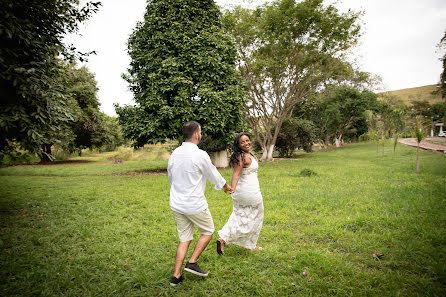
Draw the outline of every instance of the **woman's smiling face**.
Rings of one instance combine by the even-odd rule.
[[[239,146],[243,151],[248,152],[249,152],[251,147],[251,143],[250,138],[246,135],[242,135],[239,139]]]

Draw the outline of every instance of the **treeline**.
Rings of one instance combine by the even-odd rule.
[[[402,100],[394,96],[388,97],[384,96],[378,100],[378,95],[367,90],[360,91],[355,88],[347,86],[332,87],[305,101],[294,110],[293,115],[285,120],[277,140],[276,147],[281,156],[291,156],[295,149],[302,149],[308,152],[312,152],[312,146],[316,143],[326,147],[332,145],[340,146],[345,142],[354,142],[366,140],[379,140],[400,137],[415,137],[415,127],[418,119],[424,135],[437,134],[438,130],[435,125],[439,123],[446,123],[446,102],[439,102],[431,104],[427,101],[412,101],[410,105],[405,104]]]
[[[89,1],[81,8],[76,0],[48,0],[12,1],[0,0],[0,94],[2,106],[0,113],[0,160],[7,156],[18,159],[22,150],[38,155],[41,160],[53,160],[51,149],[55,147],[69,153],[79,152],[85,148],[113,149],[123,143],[123,138],[116,120],[99,111],[98,90],[94,75],[84,67],[76,67],[75,60],[83,60],[88,54],[77,52],[73,46],[63,44],[62,39],[66,34],[76,32],[79,24],[89,18],[101,6],[100,2]]]
[[[315,142],[325,146],[363,139],[383,139],[397,135],[408,136],[413,134],[413,118],[422,118],[428,130],[437,121],[444,121],[445,111],[444,103],[432,105],[417,101],[408,107],[393,98],[377,99],[377,95],[370,91],[378,80],[374,75],[356,69],[349,58],[361,35],[360,12],[340,12],[336,7],[321,0],[276,0],[250,10],[239,6],[223,11],[211,0],[154,0],[147,3],[144,20],[137,24],[128,41],[128,51],[131,61],[125,77],[134,95],[135,105],[116,106],[117,120],[100,112],[94,75],[84,67],[77,67],[75,61],[84,59],[87,55],[62,42],[63,36],[77,31],[79,25],[99,9],[101,2],[89,1],[81,8],[76,0],[44,0],[12,1],[0,0],[0,94],[2,105],[0,112],[0,158],[23,150],[36,154],[43,160],[53,160],[52,148],[75,154],[86,148],[112,150],[128,139],[134,147],[171,140],[181,141],[181,125],[188,120],[197,120],[203,127],[203,148],[213,150],[228,149],[236,131],[249,130],[263,154],[262,160],[270,160],[275,149],[282,155],[290,155],[297,147],[310,152]]]

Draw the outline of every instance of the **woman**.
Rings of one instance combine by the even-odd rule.
[[[263,249],[256,245],[263,222],[264,210],[262,197],[257,176],[258,163],[256,157],[250,152],[251,148],[251,141],[248,133],[242,132],[236,136],[233,147],[233,154],[231,155],[230,164],[234,169],[231,183],[233,204],[233,212],[225,225],[218,233],[220,237],[217,241],[217,253],[223,255],[224,253],[224,246],[227,244],[235,244],[250,250],[256,251]]]

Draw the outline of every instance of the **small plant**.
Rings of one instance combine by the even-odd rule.
[[[395,153],[398,142],[399,134],[397,133],[396,132],[393,136],[393,145],[394,153]]]
[[[420,144],[424,137],[422,122],[420,117],[417,117],[415,121],[415,134],[417,141],[416,163],[416,173],[419,173],[419,148]]]
[[[301,170],[301,173],[300,171],[299,176],[304,177],[317,176],[317,173],[310,169],[304,168],[306,169]]]

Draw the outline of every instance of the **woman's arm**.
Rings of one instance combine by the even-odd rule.
[[[234,164],[234,168],[232,178],[231,184],[232,192],[234,192],[236,191],[236,187],[240,177],[243,167],[243,163],[241,157],[241,155],[237,163]]]

